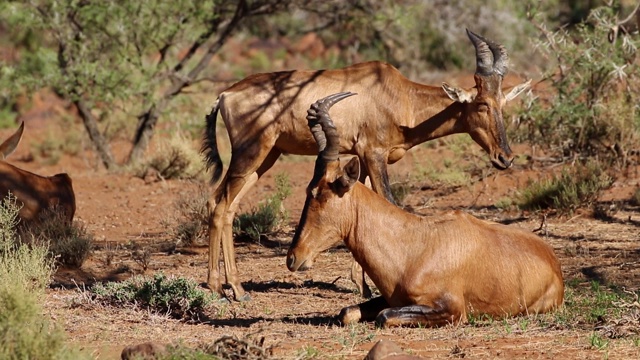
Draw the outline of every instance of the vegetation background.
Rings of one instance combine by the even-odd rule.
[[[517,159],[521,162],[537,161],[555,168],[548,175],[522,189],[518,196],[496,202],[496,208],[514,208],[563,216],[585,208],[597,215],[608,216],[597,197],[621,176],[634,176],[629,169],[637,165],[640,151],[640,134],[638,53],[640,16],[633,15],[639,2],[630,0],[526,0],[211,0],[143,1],[24,0],[0,2],[0,128],[13,128],[42,93],[62,100],[66,105],[64,115],[51,119],[60,130],[31,151],[43,161],[56,162],[62,154],[87,154],[92,166],[146,178],[151,172],[161,178],[206,179],[198,149],[206,115],[218,92],[249,74],[289,69],[335,68],[366,60],[389,61],[412,80],[431,84],[457,74],[469,74],[475,66],[464,28],[468,28],[506,46],[510,56],[510,82],[532,78],[534,86],[517,105],[508,108],[509,135],[512,143],[535,147],[537,155]],[[290,192],[286,177],[280,177],[277,193],[250,213],[240,214],[233,231],[257,241],[283,224],[282,202]],[[0,315],[15,305],[14,297],[35,297],[17,313],[32,317],[53,265],[37,251],[29,261],[38,262],[38,282],[29,294],[6,283],[15,278],[8,269],[0,280]],[[64,247],[67,252],[53,251],[59,264],[80,266],[91,249],[86,231],[56,230],[49,240],[36,243],[50,250]],[[206,218],[204,203],[184,202],[178,206],[185,218],[173,231],[176,238],[190,244],[203,235]],[[426,168],[415,176],[428,176],[432,181],[457,186],[469,181],[469,171],[433,172]],[[25,349],[64,346],[56,333],[39,344],[23,343]],[[171,291],[186,289],[185,297],[207,303],[189,284],[171,285]],[[7,258],[25,249],[4,244],[0,254]],[[395,184],[400,203],[412,181]],[[24,320],[0,317],[0,331]],[[640,205],[640,191],[637,187],[626,203]],[[187,308],[178,313],[194,317],[203,310]],[[149,262],[143,250],[135,255],[139,263]],[[33,338],[31,332],[4,339]],[[109,285],[96,296],[109,298]],[[455,164],[445,163],[444,168],[455,169]],[[13,233],[1,237],[13,240]],[[104,301],[117,304],[120,299]],[[29,236],[40,239],[33,231]]]

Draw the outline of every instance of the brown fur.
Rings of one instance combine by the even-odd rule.
[[[493,164],[500,169],[508,168],[513,157],[507,141],[502,118],[502,109],[506,101],[521,92],[527,85],[517,87],[506,97],[501,90],[502,76],[498,74],[475,76],[476,88],[469,90],[455,88],[445,84],[443,88],[416,83],[406,78],[393,66],[380,62],[367,62],[336,70],[290,71],[252,75],[221,92],[208,119],[203,149],[214,174],[212,182],[217,184],[222,173],[222,165],[216,142],[216,118],[219,110],[231,140],[232,155],[227,172],[209,200],[209,236],[210,256],[207,282],[212,290],[224,296],[219,268],[220,245],[223,251],[227,282],[231,285],[236,299],[245,299],[245,293],[238,278],[232,234],[232,224],[236,209],[243,196],[275,162],[281,154],[316,155],[317,147],[304,120],[309,104],[326,95],[342,91],[359,93],[353,100],[335,106],[336,126],[340,134],[339,153],[357,155],[362,164],[361,182],[369,175],[373,190],[392,200],[386,165],[400,160],[409,149],[423,142],[455,133],[468,133],[488,153]]]
[[[23,222],[27,223],[42,220],[42,216],[46,216],[46,211],[49,210],[64,213],[63,218],[71,224],[76,210],[75,196],[72,185],[72,179],[65,173],[59,174],[49,177],[41,176],[16,167],[0,159],[0,197],[4,198],[10,193],[15,197],[18,203],[22,207],[19,212],[19,216]],[[23,123],[16,133],[0,145],[0,151],[4,157],[13,152],[21,137],[24,124]]]

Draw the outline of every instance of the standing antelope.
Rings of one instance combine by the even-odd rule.
[[[220,111],[229,135],[232,151],[229,167],[223,179],[209,199],[209,241],[208,284],[211,290],[224,297],[219,268],[220,248],[222,244],[227,284],[231,285],[236,300],[250,299],[239,282],[232,236],[232,223],[241,198],[275,162],[281,154],[316,155],[314,140],[308,132],[304,117],[309,104],[321,97],[348,89],[363,94],[351,102],[341,104],[334,109],[339,120],[336,125],[340,132],[339,153],[357,155],[361,163],[361,182],[369,175],[373,190],[393,202],[387,172],[387,164],[394,163],[403,157],[407,150],[423,142],[456,133],[467,133],[489,154],[492,164],[499,169],[508,169],[513,158],[506,136],[502,114],[504,104],[515,97],[528,86],[528,82],[515,87],[505,96],[502,91],[502,80],[507,70],[508,57],[505,48],[467,30],[468,35],[476,50],[477,68],[474,77],[477,86],[470,90],[453,87],[443,82],[442,88],[412,82],[391,65],[379,62],[367,62],[336,70],[300,71],[287,71],[252,75],[233,85],[219,95],[210,114],[206,118],[206,132],[203,144],[203,150],[209,167],[213,168],[212,184],[217,184],[222,174],[222,164],[216,142],[216,119]],[[363,295],[363,272],[356,278],[352,270],[352,278]]]
[[[308,114],[309,126],[318,144],[319,152],[313,177],[307,188],[307,196],[302,215],[287,256],[287,267],[292,271],[310,269],[316,255],[342,240],[379,289],[381,296],[362,303],[342,309],[338,319],[344,324],[374,320],[381,326],[421,325],[434,326],[464,322],[471,313],[500,317],[520,314],[548,312],[563,304],[564,285],[560,265],[551,247],[535,234],[514,227],[483,221],[457,210],[441,216],[423,217],[408,213],[393,205],[358,181],[360,174],[360,162],[354,158],[342,169],[339,162],[340,137],[328,114],[329,107],[353,93],[339,93],[320,100],[311,106]]]
[[[71,178],[65,173],[58,174],[50,177],[44,177],[16,167],[4,161],[0,161],[0,197],[4,198],[10,193],[14,196],[21,207],[19,214],[20,219],[25,222],[39,222],[47,210],[59,212],[63,212],[62,219],[71,223],[76,209],[75,196],[73,191]],[[21,139],[24,128],[23,122],[16,132],[0,145],[0,154],[3,160],[14,151]]]

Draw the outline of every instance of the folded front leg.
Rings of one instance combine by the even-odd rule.
[[[389,307],[388,302],[383,297],[379,296],[359,304],[343,308],[338,316],[338,319],[344,326],[352,323],[356,323],[360,321],[373,321],[381,311]]]
[[[425,305],[409,305],[409,306],[389,308],[383,309],[376,318],[376,325],[380,327],[414,326],[435,327],[460,322],[463,317],[463,313],[446,306],[437,305],[433,307]]]

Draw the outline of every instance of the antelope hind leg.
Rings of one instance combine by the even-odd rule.
[[[220,205],[216,201],[213,194],[208,201],[209,215],[209,254],[208,267],[207,286],[213,293],[217,294],[220,300],[227,299],[222,287],[221,274],[219,264],[222,236],[221,230],[220,226],[215,226],[216,223],[221,224],[221,208],[216,213],[217,206]]]
[[[240,201],[252,186],[259,180],[259,175],[255,172],[244,178],[239,177],[230,179],[230,189],[228,192],[233,200],[225,214],[222,232],[222,253],[223,253],[227,283],[232,287],[235,301],[247,301],[251,300],[250,294],[246,293],[240,282],[236,261],[232,230],[234,217],[239,205]]]

